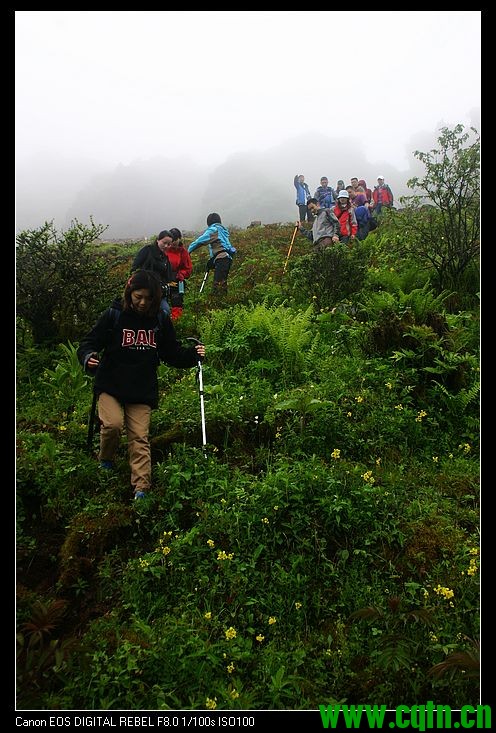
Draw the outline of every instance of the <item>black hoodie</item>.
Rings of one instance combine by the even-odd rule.
[[[183,347],[177,339],[172,322],[168,316],[159,321],[159,317],[142,315],[133,310],[123,310],[120,302],[116,301],[111,308],[104,311],[90,332],[83,338],[77,351],[79,360],[88,372],[86,365],[91,354],[103,351],[99,365],[96,370],[94,387],[97,394],[104,392],[113,396],[121,403],[146,404],[155,409],[158,405],[158,387],[157,370],[160,360],[174,367],[184,368],[196,366],[199,358],[195,347]],[[116,324],[115,309],[119,311]]]

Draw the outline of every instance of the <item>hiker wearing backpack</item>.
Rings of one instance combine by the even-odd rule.
[[[316,198],[309,198],[307,205],[309,210],[314,218],[311,231],[302,226],[301,221],[297,221],[295,225],[302,234],[314,244],[314,251],[319,252],[326,248],[339,241],[339,223],[333,211],[328,208],[322,208]]]
[[[360,204],[354,208],[358,228],[357,231],[356,238],[361,241],[365,239],[368,235],[370,230],[370,224],[371,216],[369,210],[369,206],[367,202],[364,204]],[[358,193],[357,199],[359,195]]]
[[[326,208],[330,208],[335,202],[335,193],[333,189],[328,184],[328,178],[324,176],[320,179],[320,186],[315,190],[314,197],[318,202],[322,209]],[[308,201],[307,203],[307,209],[308,207]]]
[[[190,254],[198,248],[207,245],[210,257],[209,264],[209,269],[214,268],[213,295],[227,294],[227,279],[231,267],[233,255],[237,252],[229,240],[229,231],[222,225],[219,213],[210,213],[207,217],[207,229],[189,245],[188,250]]]
[[[205,347],[201,344],[186,348],[177,340],[171,319],[161,311],[162,288],[158,277],[150,271],[140,270],[133,274],[127,282],[122,300],[116,300],[111,307],[105,310],[88,334],[83,338],[77,351],[78,357],[86,372],[95,376],[94,389],[98,397],[98,414],[101,425],[99,459],[101,468],[111,470],[119,446],[121,429],[125,426],[127,437],[132,490],[136,499],[144,498],[151,487],[151,457],[149,435],[151,410],[157,408],[159,399],[157,372],[160,361],[179,368],[194,367],[205,354]]]
[[[372,201],[371,206],[376,216],[379,216],[383,207],[389,208],[393,206],[393,202],[394,200],[392,192],[388,184],[385,184],[383,176],[378,176],[377,181],[378,185],[374,187],[374,190],[372,194]]]
[[[350,193],[346,190],[341,190],[338,194],[337,205],[332,209],[339,222],[339,241],[350,245],[354,240],[356,236],[358,228],[355,212],[354,208],[350,200]]]
[[[172,237],[172,241],[167,246],[165,252],[171,266],[172,272],[172,280],[168,282],[169,287],[171,311],[171,318],[174,322],[182,315],[184,302],[185,281],[192,273],[193,266],[191,258],[183,243],[181,231],[176,228],[171,228],[170,233]]]
[[[173,279],[173,272],[166,254],[167,247],[172,241],[172,237],[170,231],[166,230],[162,230],[153,244],[146,245],[139,250],[132,263],[131,272],[142,269],[153,272],[158,276],[162,287],[161,309],[169,316],[171,311],[168,301],[170,292],[169,284]]]

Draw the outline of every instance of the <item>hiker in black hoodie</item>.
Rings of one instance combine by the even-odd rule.
[[[168,230],[162,230],[153,244],[146,245],[139,250],[134,259],[132,264],[131,271],[133,272],[141,269],[154,272],[160,280],[162,289],[161,309],[169,316],[171,311],[168,301],[170,294],[169,283],[174,280],[172,268],[166,255],[167,247],[172,243],[173,239],[171,232]]]
[[[169,317],[159,314],[162,292],[159,279],[151,272],[142,270],[133,274],[127,282],[122,301],[116,301],[104,312],[91,330],[82,340],[78,350],[78,357],[87,372],[95,375],[95,391],[98,395],[98,414],[101,425],[99,458],[101,468],[111,469],[120,441],[120,433],[125,423],[127,435],[131,480],[135,498],[143,498],[151,486],[151,459],[149,438],[150,411],[158,406],[158,388],[157,369],[160,361],[179,368],[194,367],[205,354],[205,346],[183,347],[177,339],[172,322]],[[100,350],[104,354],[99,358]]]

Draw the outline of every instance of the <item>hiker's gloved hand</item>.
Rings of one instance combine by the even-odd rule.
[[[212,269],[214,269],[215,263],[214,258],[210,258],[207,262],[206,266],[206,270],[208,271]]]

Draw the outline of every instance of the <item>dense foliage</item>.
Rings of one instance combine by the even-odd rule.
[[[330,702],[408,704],[432,701],[458,707],[479,702],[479,323],[475,286],[465,279],[457,291],[438,291],[436,268],[415,268],[413,258],[396,257],[386,221],[362,243],[313,257],[303,236],[296,239],[286,274],[283,270],[293,226],[273,225],[231,233],[238,251],[229,279],[229,295],[220,302],[199,291],[207,253],[195,254],[195,270],[186,290],[185,311],[176,328],[179,337],[198,336],[208,345],[204,368],[207,456],[203,452],[196,371],[160,367],[161,404],[152,417],[153,491],[145,501],[132,503],[124,437],[115,472],[99,472],[85,445],[92,388],[75,358],[76,343],[63,338],[52,348],[41,348],[29,329],[18,349],[17,513],[18,709],[313,709]],[[98,292],[114,292],[114,273],[124,273],[139,245],[93,245],[92,251],[110,275],[96,283]],[[454,311],[452,294],[472,307]],[[94,302],[90,320],[97,317],[102,304]]]
[[[474,127],[465,132],[462,124],[452,129],[442,128],[438,141],[438,147],[428,152],[415,151],[414,155],[422,162],[426,170],[422,177],[417,176],[407,182],[408,187],[414,190],[414,194],[400,199],[405,207],[399,216],[392,211],[391,229],[397,228],[397,236],[393,240],[396,251],[414,259],[422,266],[434,269],[436,275],[434,282],[438,290],[449,289],[459,290],[467,276],[474,278],[474,265],[480,249],[480,138]]]
[[[25,327],[29,327],[33,345],[54,345],[65,339],[72,339],[91,327],[95,312],[103,308],[118,282],[121,289],[122,282],[110,279],[107,263],[100,256],[96,256],[92,244],[107,228],[92,222],[87,226],[75,220],[67,231],[59,233],[49,221],[36,230],[26,230],[17,235],[16,263],[17,314],[20,318],[19,328],[22,334]]]

